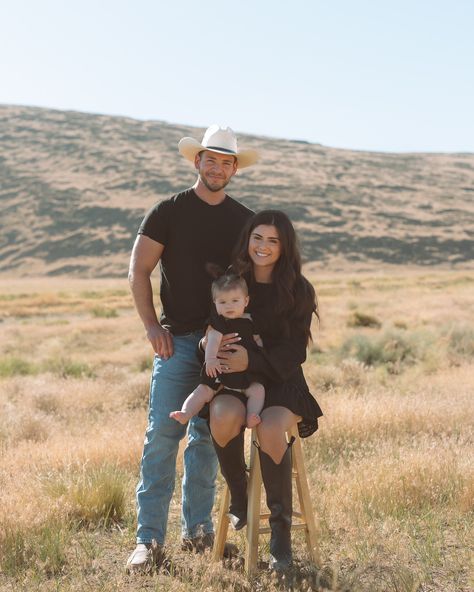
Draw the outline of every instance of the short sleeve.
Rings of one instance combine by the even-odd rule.
[[[170,220],[172,207],[172,203],[170,200],[166,200],[155,205],[145,216],[139,228],[138,233],[146,236],[166,246],[168,240],[170,225],[171,227]]]
[[[225,318],[221,315],[218,315],[213,306],[209,320],[209,324],[217,331],[223,334],[223,335],[227,333],[227,327]]]

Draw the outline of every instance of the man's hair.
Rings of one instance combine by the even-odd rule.
[[[214,280],[212,284],[211,291],[213,300],[214,302],[220,292],[229,291],[235,289],[239,289],[243,292],[245,296],[248,296],[248,289],[247,284],[244,278],[240,276],[233,274],[224,274]]]

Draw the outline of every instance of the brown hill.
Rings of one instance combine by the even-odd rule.
[[[184,134],[200,138],[204,130],[152,121],[139,121],[127,118],[15,106],[0,106],[0,273],[11,275],[53,275],[112,276],[126,274],[130,249],[138,226],[146,210],[155,203],[193,184],[195,171],[177,152],[177,142]],[[352,267],[386,264],[466,266],[474,261],[474,154],[396,154],[349,151],[302,142],[247,136],[241,138],[241,144],[258,149],[262,154],[262,162],[232,180],[229,192],[255,210],[271,207],[285,209],[299,229],[306,260],[334,267],[348,264]]]

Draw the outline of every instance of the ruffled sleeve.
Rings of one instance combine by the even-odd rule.
[[[249,359],[248,371],[262,375],[266,378],[274,382],[280,382],[285,381],[291,377],[299,368],[306,359],[307,341],[308,341],[307,334],[303,329],[297,329],[292,325],[289,337],[274,338],[266,342],[264,337],[264,347],[259,349],[259,351],[248,351]],[[311,322],[312,313],[305,316],[304,323],[299,323],[300,328],[303,325],[309,329]]]
[[[221,315],[218,315],[214,307],[213,306],[209,320],[209,325],[214,329],[224,335],[228,332],[225,318]]]

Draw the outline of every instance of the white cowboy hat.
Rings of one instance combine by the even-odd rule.
[[[236,157],[239,169],[247,167],[256,163],[260,156],[257,151],[250,149],[238,151],[236,135],[230,127],[224,128],[214,124],[207,129],[204,135],[201,143],[190,137],[185,137],[180,140],[178,144],[179,151],[184,158],[194,163],[195,157],[199,152],[206,150],[223,154],[230,154]]]

